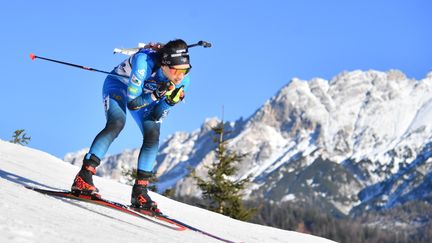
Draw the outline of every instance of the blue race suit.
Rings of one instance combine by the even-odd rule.
[[[158,150],[161,121],[172,107],[164,98],[154,101],[151,96],[153,91],[157,89],[157,84],[161,82],[170,82],[163,73],[161,68],[156,66],[155,60],[157,54],[154,50],[142,49],[127,59],[115,68],[111,73],[117,75],[130,76],[130,79],[112,75],[108,75],[103,86],[103,99],[107,122],[105,128],[96,136],[86,157],[90,157],[92,153],[99,158],[103,158],[111,144],[124,127],[126,120],[127,103],[134,100],[136,105],[143,108],[129,111],[133,117],[141,131],[143,136],[143,141],[138,160],[138,169],[141,170],[151,172],[153,169]],[[182,81],[175,88],[184,86],[184,91],[187,91],[189,84],[189,77],[187,74]]]

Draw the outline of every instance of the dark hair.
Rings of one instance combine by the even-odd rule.
[[[187,50],[187,44],[184,40],[180,39],[174,39],[176,40],[172,40],[165,44],[161,50],[159,50],[163,53],[170,53],[174,48],[174,50],[183,49]]]

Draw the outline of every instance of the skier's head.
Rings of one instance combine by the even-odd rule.
[[[188,51],[187,43],[181,39],[178,39],[167,42],[160,51],[161,55],[161,65],[172,66],[186,64],[190,65],[190,59]]]
[[[161,68],[165,76],[171,81],[177,84],[181,82],[185,75],[189,72],[191,68],[190,61],[187,44],[186,42],[180,39],[176,39],[171,41],[164,45],[160,52],[160,60]]]

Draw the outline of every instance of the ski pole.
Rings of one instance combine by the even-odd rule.
[[[122,75],[116,74],[111,73],[106,71],[96,69],[89,67],[79,65],[71,63],[61,61],[47,58],[39,56],[37,56],[34,54],[30,54],[30,58],[33,60],[37,59],[36,58],[44,60],[61,64],[78,68],[86,70],[91,71],[102,73],[119,77],[125,78],[129,78],[129,76]]]
[[[186,46],[189,48],[197,46],[203,46],[205,48],[209,48],[213,45],[211,43],[204,41],[200,40],[202,41],[197,42],[197,43]]]
[[[106,74],[123,78],[130,78],[129,76],[116,74],[101,70],[100,70],[93,68],[75,64],[57,60],[52,59],[35,55],[36,54],[31,53],[30,56],[31,59],[34,60],[37,58],[40,59],[65,65],[74,67],[90,71],[92,71]],[[212,46],[212,44],[208,42],[202,40],[198,42],[197,43],[186,46],[189,48],[197,46],[203,46],[204,48],[208,48]],[[137,50],[139,50],[138,47]]]

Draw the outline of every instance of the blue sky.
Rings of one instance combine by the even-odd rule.
[[[39,60],[30,61],[29,53],[109,71],[127,57],[111,54],[114,47],[134,47],[140,42],[158,41],[165,42],[179,37],[191,43],[201,40],[208,40],[214,45],[212,49],[195,48],[190,50],[192,66],[190,91],[186,94],[186,102],[173,109],[162,125],[161,141],[176,131],[192,131],[199,128],[206,118],[220,116],[224,105],[225,119],[232,121],[248,117],[294,77],[307,80],[316,77],[330,79],[342,71],[400,69],[410,78],[423,79],[432,68],[432,14],[432,2],[427,0],[352,0],[296,0],[180,1],[5,1],[0,9],[1,45],[2,49],[0,61],[3,71],[0,80],[0,139],[9,140],[16,129],[25,129],[33,138],[28,146],[43,150],[61,158],[67,153],[89,147],[96,134],[103,128],[105,121],[101,93],[104,75]],[[128,115],[126,127],[107,153],[112,154],[141,146],[141,134],[132,117]]]

